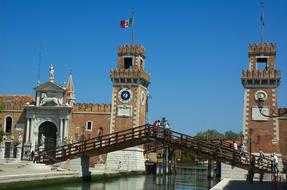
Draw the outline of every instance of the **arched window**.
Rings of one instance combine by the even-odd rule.
[[[7,118],[6,116],[5,123],[5,133],[12,133],[12,117],[8,116]]]

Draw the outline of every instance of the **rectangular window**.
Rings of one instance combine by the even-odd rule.
[[[256,67],[258,67],[256,69],[260,71],[267,70],[267,58],[265,57],[261,57],[263,58],[260,57],[258,58],[257,59]]]
[[[133,58],[131,57],[125,57],[124,60],[124,69],[128,69],[132,67]]]
[[[87,123],[86,121],[86,131],[92,131],[92,123],[93,125],[92,121],[88,121]]]

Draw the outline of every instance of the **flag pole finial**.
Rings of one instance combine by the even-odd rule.
[[[134,43],[134,19],[135,11],[133,7],[132,12],[132,28],[131,41],[132,46]]]
[[[265,42],[264,41],[264,0],[261,0],[261,16],[260,21],[261,19],[261,43]]]

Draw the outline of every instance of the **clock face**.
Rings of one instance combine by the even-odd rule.
[[[132,91],[130,89],[124,88],[119,91],[118,96],[119,100],[123,103],[127,103],[131,101],[132,97]]]
[[[255,100],[259,100],[264,101],[267,99],[267,93],[265,91],[261,90],[260,90],[256,92],[255,95]]]

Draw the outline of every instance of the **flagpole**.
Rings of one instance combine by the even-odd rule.
[[[131,40],[132,44],[131,42],[132,46],[134,42],[134,16],[135,12],[133,8],[132,10],[132,27]]]
[[[261,3],[261,43],[265,42],[264,41],[264,0],[262,0]]]

